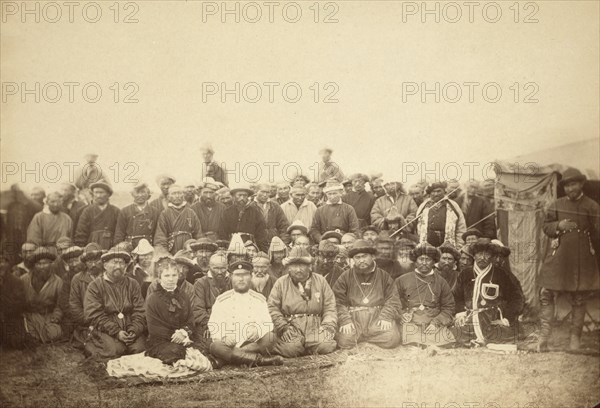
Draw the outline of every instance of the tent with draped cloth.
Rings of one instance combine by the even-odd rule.
[[[584,188],[586,194],[600,204],[600,138],[593,138],[519,156],[506,160],[495,160],[496,179],[494,196],[500,240],[511,249],[510,262],[512,271],[521,282],[529,311],[534,313],[539,305],[539,291],[536,282],[545,257],[549,240],[542,231],[546,209],[553,200],[565,194],[558,183],[563,172],[570,167],[576,168],[586,175],[588,180]],[[600,251],[597,232],[595,245],[597,257]],[[591,304],[587,307],[598,312],[597,307]]]

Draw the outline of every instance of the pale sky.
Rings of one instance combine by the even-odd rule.
[[[39,184],[52,188],[57,163],[65,181],[68,177],[68,162],[82,161],[86,152],[100,154],[98,161],[120,187],[126,176],[152,181],[159,172],[170,172],[181,180],[198,180],[201,158],[198,145],[210,141],[217,152],[214,158],[245,170],[251,179],[257,173],[247,163],[259,163],[264,181],[270,176],[268,162],[278,162],[273,178],[282,179],[284,164],[297,162],[311,179],[310,164],[319,161],[318,150],[324,145],[334,148],[334,159],[346,172],[383,173],[386,179],[399,178],[410,183],[423,174],[423,163],[438,176],[456,177],[451,163],[459,164],[462,180],[469,176],[465,162],[478,162],[474,176],[482,180],[484,163],[599,135],[599,31],[599,3],[595,1],[545,1],[519,3],[519,23],[515,23],[514,1],[498,2],[502,15],[497,23],[486,22],[496,16],[494,8],[475,8],[471,24],[467,6],[461,7],[462,17],[457,23],[446,22],[457,13],[440,3],[440,22],[436,24],[434,15],[408,14],[412,6],[421,7],[422,2],[343,1],[319,3],[319,23],[315,23],[314,1],[296,3],[303,14],[297,23],[285,22],[280,2],[269,23],[268,8],[258,1],[263,17],[252,24],[255,12],[246,2],[240,2],[240,23],[234,22],[235,15],[207,14],[214,5],[220,9],[222,2],[136,1],[137,9],[121,1],[118,24],[110,2],[99,2],[103,14],[97,24],[85,21],[80,8],[74,10],[73,23],[69,22],[69,10],[64,6],[61,20],[51,24],[57,12],[40,4],[40,23],[34,23],[35,15],[22,15],[21,2],[2,2],[1,49],[2,102],[1,106],[2,188],[24,178],[26,187]],[[220,94],[203,96],[203,84],[214,83],[233,89],[240,83],[240,103],[235,103],[233,94],[222,104]],[[103,95],[96,104],[84,101],[81,90],[85,83],[98,83]],[[415,83],[433,90],[439,82],[441,103],[434,103],[435,95],[402,94]],[[282,94],[283,84],[297,83],[303,93],[297,103],[286,102]],[[249,103],[241,93],[247,83],[258,83],[263,95],[257,103]],[[486,102],[481,92],[486,83],[490,99],[499,87],[503,93],[497,103]],[[129,82],[137,84],[136,103],[122,103],[135,86],[123,87]],[[32,174],[22,175],[23,167],[34,170],[37,162],[41,179],[37,184]],[[38,104],[33,93],[22,95],[23,87],[34,90],[36,81],[40,86]],[[273,104],[269,102],[268,84],[276,81]],[[73,104],[69,102],[69,82],[76,82]],[[473,102],[469,102],[469,87],[464,83],[476,83]],[[63,93],[57,103],[48,102],[55,97],[56,82]],[[127,24],[121,21],[132,12],[139,22]],[[119,102],[115,104],[113,83],[120,83]],[[247,99],[254,98],[256,87],[246,85]],[[322,103],[333,90],[338,103]],[[538,103],[522,103],[534,91]],[[331,13],[338,23],[321,22]],[[416,174],[402,174],[405,169],[422,170]],[[522,22],[530,14],[538,23]],[[288,8],[286,17],[293,18],[296,10]],[[287,95],[292,99],[295,87],[289,86]],[[87,10],[87,18],[93,18],[96,10]],[[455,85],[459,84],[462,96],[457,98]],[[319,103],[313,101],[317,87]],[[519,103],[514,100],[517,87]]]

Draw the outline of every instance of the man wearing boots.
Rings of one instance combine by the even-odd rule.
[[[268,308],[266,300],[263,295],[251,290],[253,265],[246,261],[238,261],[228,265],[231,276],[232,289],[220,295],[216,300],[207,326],[214,342],[210,345],[210,353],[218,360],[224,361],[230,364],[263,366],[270,365],[283,365],[283,358],[279,356],[269,356],[269,352],[273,347],[276,338],[273,329],[273,323]]]
[[[554,315],[554,297],[556,292],[565,292],[570,297],[572,306],[570,340],[569,349],[574,352],[580,348],[580,341],[586,310],[585,298],[592,292],[600,289],[599,271],[596,250],[592,245],[592,240],[600,231],[600,207],[595,201],[584,195],[583,188],[586,178],[580,171],[569,167],[564,173],[560,183],[564,188],[566,196],[558,199],[552,204],[547,213],[543,231],[552,241],[539,277],[540,295],[540,314],[541,324],[538,347],[538,352],[548,351],[548,342],[551,331],[551,321]]]

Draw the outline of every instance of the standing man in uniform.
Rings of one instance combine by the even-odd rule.
[[[593,291],[598,291],[600,287],[597,248],[593,247],[593,238],[597,239],[600,229],[600,206],[582,192],[586,178],[579,170],[571,168],[566,170],[560,183],[564,188],[566,196],[558,199],[552,204],[547,212],[543,231],[552,241],[539,277],[541,311],[540,312],[541,326],[537,351],[547,351],[551,328],[551,321],[554,315],[554,292],[565,292],[570,297],[572,305],[570,339],[569,350],[574,351],[579,350],[586,309],[586,297]]]

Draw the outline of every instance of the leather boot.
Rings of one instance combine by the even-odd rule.
[[[551,326],[554,315],[554,303],[553,294],[549,291],[542,289],[540,296],[540,310],[539,314],[540,320],[540,326],[537,349],[538,352],[548,352],[548,343],[550,336],[552,327]]]
[[[257,353],[251,353],[239,348],[234,348],[232,351],[232,363],[240,365],[257,366],[283,365],[283,358],[280,356],[263,357],[263,356]]]
[[[581,305],[574,305],[572,308],[570,339],[569,350],[574,351],[579,350],[580,346],[580,341],[582,333],[586,311],[586,305],[585,304]]]

